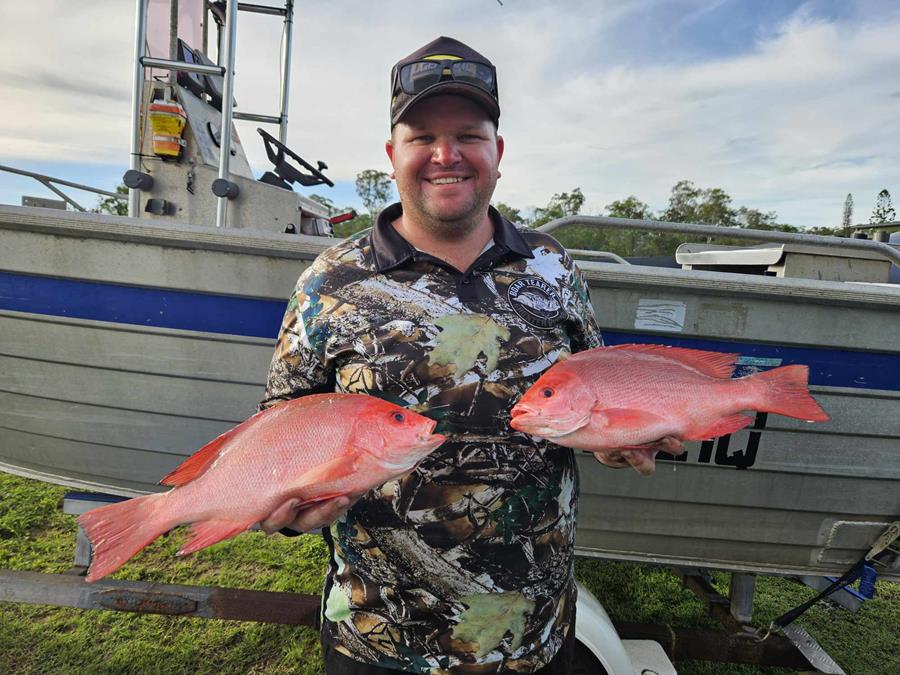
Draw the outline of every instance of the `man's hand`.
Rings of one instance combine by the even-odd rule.
[[[667,436],[656,441],[635,448],[607,450],[593,452],[596,459],[605,465],[614,468],[622,468],[630,466],[643,475],[651,475],[655,470],[655,457],[660,450],[675,455],[681,454],[683,450],[683,442],[676,438]]]
[[[267,534],[271,534],[280,530],[285,527],[304,533],[323,528],[330,525],[352,506],[359,497],[340,496],[304,507],[300,506],[300,499],[290,499],[280,506],[264,520],[260,522],[261,529]]]

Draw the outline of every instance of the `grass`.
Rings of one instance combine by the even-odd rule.
[[[217,673],[291,673],[309,675],[322,672],[317,635],[312,629],[233,621],[221,621],[0,603],[0,673]],[[306,536],[290,539],[251,532],[180,560],[173,556],[183,538],[177,534],[160,539],[115,575],[124,579],[311,593],[320,592],[327,555],[320,536]],[[73,517],[62,514],[59,506],[66,489],[0,473],[0,568],[60,573],[72,566],[76,529]],[[900,674],[900,584],[878,583],[878,597],[855,614],[821,602],[799,620],[850,675]],[[699,601],[667,570],[628,564],[579,559],[576,564],[578,578],[601,600],[614,620],[661,623],[684,627],[716,628]],[[813,595],[809,589],[783,579],[760,578],[757,585],[755,620],[761,625]],[[731,665],[690,662],[677,664],[680,675],[739,675],[787,673],[791,671]],[[727,576],[716,576],[720,592],[727,592]]]

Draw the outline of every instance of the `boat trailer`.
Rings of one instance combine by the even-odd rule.
[[[182,585],[106,579],[89,584],[83,580],[91,561],[91,547],[83,531],[78,528],[74,566],[62,574],[0,570],[0,602],[7,602],[214,619],[249,621],[312,627],[318,627],[321,599],[319,595],[205,586]],[[755,574],[732,573],[729,598],[721,596],[705,571],[680,569],[675,571],[684,586],[704,602],[710,617],[722,624],[726,631],[684,628],[655,624],[613,621],[614,628],[622,640],[649,640],[659,643],[672,663],[694,660],[792,668],[799,671],[841,675],[845,672],[805,630],[793,624],[781,628],[778,634],[770,630],[762,631],[750,624]],[[63,512],[74,515],[123,498],[83,493],[69,493],[63,503]],[[888,550],[900,532],[900,523],[896,523],[896,531],[889,530],[880,541]]]

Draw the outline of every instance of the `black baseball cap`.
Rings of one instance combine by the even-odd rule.
[[[457,95],[470,99],[481,106],[496,125],[500,115],[497,85],[496,70],[490,61],[472,48],[455,39],[441,36],[396,63],[391,72],[391,92],[390,115],[392,128],[415,103],[433,95]]]

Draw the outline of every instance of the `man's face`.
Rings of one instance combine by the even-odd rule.
[[[394,170],[394,174],[404,211],[404,219],[428,229],[431,233],[444,238],[456,238],[471,231],[484,219],[499,175],[498,168],[503,151],[503,139],[497,136],[495,127],[481,107],[465,98],[457,96],[434,96],[418,103],[394,128],[386,149]]]

